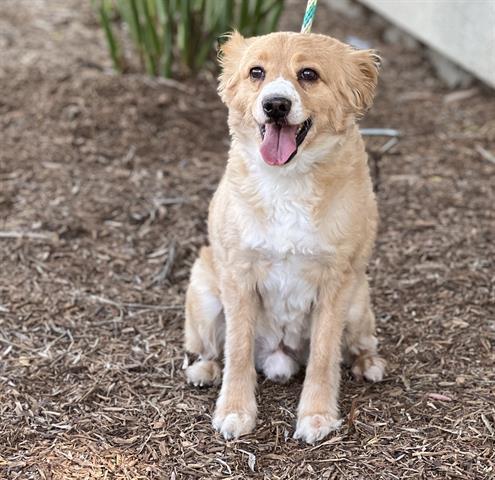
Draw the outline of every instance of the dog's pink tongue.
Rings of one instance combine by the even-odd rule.
[[[265,162],[271,165],[282,165],[286,163],[294,152],[297,150],[296,138],[297,126],[278,126],[272,123],[270,124],[266,124],[266,128],[264,138],[260,148],[260,152]]]

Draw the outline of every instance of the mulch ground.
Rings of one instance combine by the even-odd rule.
[[[223,171],[228,145],[226,112],[216,96],[214,75],[205,74],[195,81],[165,82],[138,75],[116,76],[111,73],[103,39],[88,3],[75,0],[1,0],[0,15],[0,479],[266,478],[271,479],[487,479],[495,477],[495,351],[495,167],[485,153],[495,151],[495,100],[493,92],[479,84],[467,95],[452,95],[434,75],[422,50],[383,42],[383,24],[367,17],[349,20],[320,6],[315,30],[345,39],[351,33],[369,41],[385,57],[378,98],[363,126],[397,128],[403,133],[399,144],[381,158],[378,193],[382,222],[370,272],[382,350],[390,365],[384,382],[376,385],[357,383],[345,370],[340,403],[346,426],[319,445],[309,447],[291,439],[303,376],[282,387],[259,378],[259,422],[256,431],[236,442],[224,442],[209,426],[218,389],[198,390],[184,384],[182,345],[183,301],[190,267],[205,238],[207,204]],[[283,28],[298,29],[303,1],[284,18]],[[384,140],[368,140],[370,150],[377,152]]]

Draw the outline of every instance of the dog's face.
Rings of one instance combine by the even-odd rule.
[[[379,58],[371,51],[358,51],[328,36],[282,32],[246,39],[237,33],[233,33],[221,49],[221,62],[223,69],[220,79],[219,91],[222,99],[229,108],[229,123],[233,136],[251,152],[256,151],[267,165],[280,166],[296,162],[305,154],[305,161],[312,161],[324,154],[335,144],[335,139],[346,131],[356,118],[371,106],[378,75]]]

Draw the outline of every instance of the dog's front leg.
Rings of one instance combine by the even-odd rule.
[[[226,323],[225,352],[225,365],[222,385],[213,421],[214,428],[222,433],[225,439],[235,438],[252,431],[255,425],[257,409],[255,397],[256,379],[256,373],[254,363],[254,347],[255,325],[258,309],[258,297],[254,289],[246,286],[246,279],[236,279],[231,276],[222,281],[221,292],[225,315]]]
[[[340,381],[341,342],[343,329],[345,306],[349,294],[348,282],[342,282],[338,291],[325,287],[321,289],[318,305],[313,315],[310,345],[310,352],[305,379],[298,409],[298,420],[294,438],[301,439],[308,443],[314,443],[322,439],[330,432],[339,428],[341,424],[339,417],[337,404]]]

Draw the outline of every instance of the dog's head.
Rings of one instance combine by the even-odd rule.
[[[220,96],[229,109],[229,123],[233,136],[251,152],[255,151],[268,165],[281,166],[304,155],[310,161],[327,154],[336,141],[354,122],[355,118],[361,115],[371,106],[378,75],[379,57],[371,50],[356,50],[326,35],[290,33],[285,32],[250,38],[245,38],[235,31],[222,46],[220,51],[221,71],[219,89]]]

